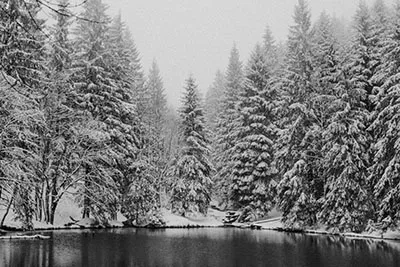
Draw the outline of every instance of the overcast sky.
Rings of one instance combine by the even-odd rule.
[[[169,102],[172,106],[178,107],[185,80],[189,74],[193,74],[197,81],[201,92],[205,93],[213,80],[215,72],[219,69],[225,70],[228,62],[229,54],[234,42],[237,44],[242,61],[246,62],[248,56],[256,43],[260,41],[266,26],[269,25],[276,39],[282,41],[286,40],[289,25],[293,24],[292,15],[297,0],[102,0],[110,6],[109,15],[115,15],[119,10],[125,22],[132,32],[135,42],[140,53],[143,67],[147,75],[152,60],[156,59],[160,68]],[[358,4],[359,0],[307,0],[314,19],[324,10],[341,18],[351,19]],[[386,4],[392,4],[391,0],[386,0]],[[375,0],[366,0],[368,4]]]

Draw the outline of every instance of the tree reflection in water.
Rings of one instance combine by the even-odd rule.
[[[167,229],[161,230],[129,229],[69,231],[59,231],[43,233],[53,237],[49,240],[5,240],[0,242],[0,266],[173,266],[312,266],[400,266],[400,242],[393,242],[351,239],[334,236],[324,236],[282,233],[271,231],[257,231],[238,229],[215,229]]]

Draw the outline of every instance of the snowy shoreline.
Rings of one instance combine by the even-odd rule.
[[[275,217],[250,223],[239,223],[225,224],[221,221],[225,218],[226,213],[215,209],[209,209],[208,216],[194,215],[185,217],[174,214],[170,210],[162,209],[162,215],[166,225],[123,225],[123,217],[116,221],[110,221],[107,225],[101,224],[92,219],[85,219],[71,223],[66,219],[72,216],[77,217],[79,213],[77,209],[75,213],[70,212],[58,214],[59,219],[58,224],[52,225],[34,221],[34,230],[28,232],[33,233],[44,231],[71,230],[104,229],[127,228],[158,229],[174,229],[209,228],[222,228],[233,227],[248,230],[252,229],[304,234],[313,235],[338,236],[353,239],[391,240],[400,241],[400,231],[388,231],[384,233],[377,231],[373,232],[353,233],[349,232],[343,233],[329,231],[321,227],[317,229],[294,229],[285,227],[281,221],[281,217]],[[10,219],[6,221],[5,227],[0,233],[7,236],[18,234],[26,234],[28,231],[23,231],[19,222]],[[67,225],[69,223],[72,225]]]
[[[290,228],[284,227],[279,218],[267,220],[265,221],[255,222],[249,225],[254,229],[266,230],[283,232],[292,233],[296,233],[312,235],[316,235],[337,236],[343,237],[351,239],[363,239],[386,240],[393,240],[400,241],[400,231],[389,231],[382,233],[378,231],[372,232],[370,233],[366,232],[360,233],[346,232],[340,233],[342,232],[332,232],[321,228],[319,229],[300,229]]]
[[[228,228],[232,227],[245,230],[272,231],[301,234],[312,235],[338,236],[350,239],[358,239],[382,241],[400,241],[400,232],[393,231],[389,231],[381,234],[377,232],[367,233],[355,233],[349,232],[343,233],[333,232],[317,229],[300,229],[286,228],[281,225],[281,222],[272,218],[270,222],[257,223],[257,222],[249,224],[240,223],[236,223],[229,225],[223,224],[221,221],[215,224],[205,223],[202,221],[196,222],[192,221],[186,224],[178,221],[171,222],[163,226],[125,226],[121,224],[89,226],[91,225],[84,226],[82,225],[60,226],[44,226],[35,228],[33,231],[28,231],[31,233],[36,233],[42,231],[73,230],[93,230],[108,229],[127,228],[150,229],[188,229],[211,228]],[[6,236],[9,237],[9,236],[27,233],[18,228],[6,227],[8,228]],[[185,219],[189,221],[189,219],[182,217],[184,221]]]

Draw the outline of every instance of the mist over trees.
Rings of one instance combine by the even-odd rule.
[[[299,0],[294,9],[293,23],[289,30],[288,40],[283,46],[276,45],[268,26],[263,38],[263,45],[258,45],[251,55],[243,74],[236,74],[237,78],[246,77],[234,97],[228,89],[219,97],[222,108],[215,119],[217,109],[211,97],[206,98],[206,113],[210,127],[215,127],[215,121],[221,122],[213,139],[217,171],[214,177],[216,192],[224,192],[223,197],[217,198],[224,205],[241,209],[244,213],[260,218],[274,206],[283,213],[282,219],[286,226],[295,228],[312,227],[321,223],[336,231],[361,231],[381,225],[394,226],[398,224],[398,193],[396,149],[396,88],[398,72],[396,62],[397,15],[399,8],[397,1],[392,8],[378,0],[370,7],[361,1],[350,25],[346,25],[324,12],[313,22],[307,1]],[[225,78],[225,85],[219,85],[223,79],[217,76],[207,95],[217,95],[217,88],[230,88],[229,82],[232,65],[231,59]],[[225,177],[223,172],[225,165],[230,172]],[[227,110],[234,116],[227,120]],[[242,216],[243,221],[252,216]]]
[[[24,229],[32,229],[34,220],[52,224],[61,199],[70,195],[81,209],[83,218],[93,218],[105,224],[123,214],[131,224],[141,225],[162,220],[162,210],[167,209],[184,216],[193,213],[206,214],[210,206],[224,210],[232,209],[241,211],[240,221],[252,221],[266,216],[274,207],[282,213],[282,220],[288,228],[313,227],[321,223],[336,231],[361,231],[375,227],[397,226],[400,220],[399,139],[399,122],[400,5],[397,0],[392,7],[379,0],[369,7],[361,0],[351,23],[347,25],[325,12],[313,19],[306,0],[299,0],[294,8],[293,19],[286,42],[277,43],[268,26],[245,63],[236,45],[232,48],[226,70],[218,70],[203,101],[193,75],[184,82],[181,108],[177,111],[168,107],[161,71],[155,59],[148,71],[143,70],[134,40],[120,15],[109,17],[106,5],[100,0],[82,1],[77,15],[68,0],[59,0],[57,4],[31,0],[10,0],[0,2],[0,204],[5,212],[0,222],[0,228],[11,210],[23,224]],[[39,14],[44,9],[52,14],[51,23],[44,20]]]

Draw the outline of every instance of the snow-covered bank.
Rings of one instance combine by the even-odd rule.
[[[123,223],[126,219],[119,213],[117,221],[110,221],[105,225],[100,223],[93,219],[87,219],[77,220],[81,215],[81,210],[71,199],[65,198],[56,213],[54,224],[49,224],[33,221],[34,231],[51,230],[82,229],[118,228],[125,227]],[[355,233],[339,233],[330,231],[323,227],[302,230],[286,228],[281,221],[280,213],[275,211],[270,214],[271,218],[250,223],[234,223],[229,226],[240,228],[247,228],[278,231],[285,232],[294,232],[315,235],[327,235],[342,236],[348,238],[356,239],[360,238],[365,239],[390,240],[400,240],[400,231],[388,231],[384,233],[377,231],[373,232]],[[136,227],[169,228],[180,228],[223,227],[227,226],[223,221],[227,213],[225,212],[210,208],[206,217],[200,214],[188,214],[185,217],[177,215],[166,209],[162,209],[161,214],[165,223],[163,226],[143,225]],[[19,221],[14,220],[14,215],[11,210],[4,223],[4,229],[12,231],[21,231],[22,225]],[[0,217],[2,217],[4,211],[0,210]],[[0,234],[5,234],[9,231],[2,231]]]
[[[167,210],[163,210],[162,212],[165,223],[165,228],[185,228],[208,227],[223,227],[222,219],[225,217],[225,212],[218,211],[213,209],[209,209],[207,216],[196,214],[185,217],[174,214]]]
[[[347,238],[368,239],[391,240],[400,240],[400,231],[388,231],[383,233],[379,231],[371,232],[354,233],[350,232],[346,232],[342,233],[338,232],[334,232],[327,230],[323,227],[315,229],[293,229],[285,227],[281,221],[281,217],[255,222],[250,225],[257,226],[252,228],[258,228],[262,230],[269,230],[287,232],[292,232],[308,234],[317,235],[329,235],[342,236]]]
[[[119,213],[118,220],[110,221],[105,224],[102,224],[93,219],[89,219],[75,220],[80,217],[81,211],[75,204],[67,200],[60,208],[55,217],[55,224],[49,224],[33,220],[33,226],[35,231],[42,230],[54,230],[77,229],[88,229],[111,228],[120,228],[125,227],[123,222],[127,219],[120,214]],[[225,217],[225,213],[214,209],[209,209],[207,216],[205,216],[198,214],[190,214],[185,217],[177,215],[166,209],[163,209],[161,213],[165,224],[162,226],[140,225],[133,225],[133,227],[173,228],[187,228],[210,227],[223,227],[222,219]],[[4,229],[12,231],[22,231],[22,223],[14,219],[16,217],[11,210],[4,223]],[[0,218],[4,212],[0,209]]]

